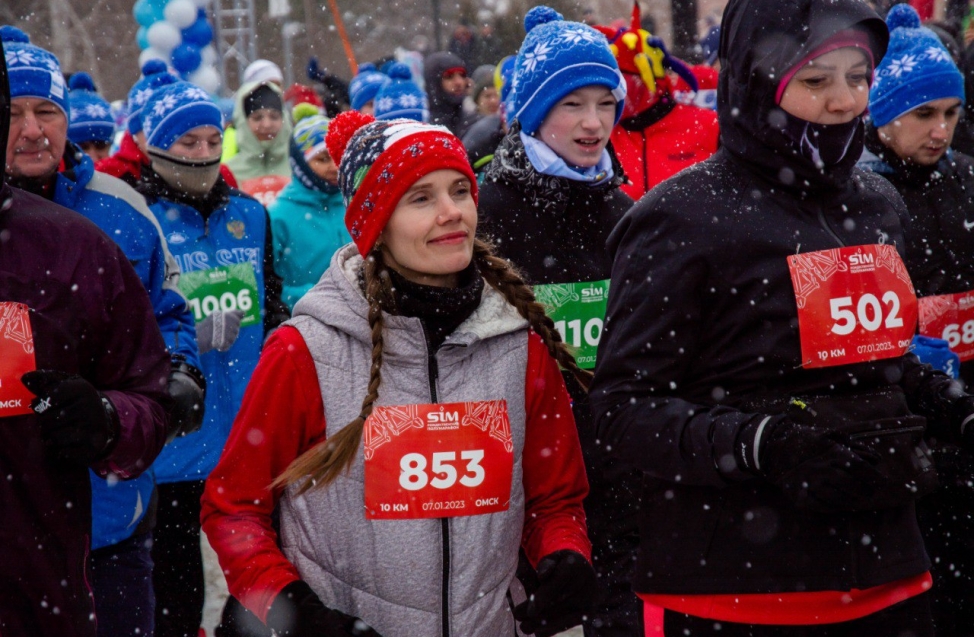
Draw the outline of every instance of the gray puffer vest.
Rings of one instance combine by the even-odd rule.
[[[525,516],[521,458],[525,439],[525,380],[527,360],[527,323],[500,294],[487,285],[479,308],[449,336],[434,357],[430,357],[419,318],[385,315],[382,381],[377,406],[506,399],[514,445],[514,466],[509,510],[500,513],[452,518],[405,520],[368,520],[364,508],[364,463],[362,445],[349,472],[327,487],[297,496],[292,486],[280,501],[282,549],[326,605],[364,619],[385,637],[493,637],[517,634],[510,608],[525,596],[514,576]],[[301,332],[315,362],[324,405],[327,437],[333,436],[359,414],[369,378],[371,343],[367,304],[357,280],[362,258],[351,244],[337,251],[320,282],[297,303],[291,324]]]

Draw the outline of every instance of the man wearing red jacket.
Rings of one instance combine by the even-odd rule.
[[[678,103],[674,97],[673,85],[666,71],[673,71],[696,91],[698,84],[691,70],[681,61],[670,56],[662,41],[639,27],[639,6],[635,4],[630,28],[595,27],[606,36],[627,83],[627,93],[622,118],[611,133],[611,142],[630,182],[620,188],[634,200],[638,200],[654,186],[685,168],[706,159],[717,150],[719,130],[716,112],[696,106]]]

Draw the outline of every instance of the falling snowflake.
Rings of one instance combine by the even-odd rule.
[[[947,62],[951,61],[949,54],[946,50],[936,46],[929,46],[925,52],[926,58],[934,62]]]
[[[154,106],[154,114],[160,116],[164,115],[168,111],[172,110],[175,106],[177,101],[176,96],[172,95],[166,95]]]
[[[596,42],[599,35],[588,29],[575,28],[565,30],[561,35],[561,41],[565,43],[576,44],[581,42],[590,43]]]
[[[893,77],[900,78],[902,74],[911,72],[918,64],[917,56],[910,54],[894,60],[890,64],[888,74]]]
[[[103,106],[99,104],[89,104],[81,111],[88,116],[97,118],[109,116],[109,111]],[[74,113],[73,108],[71,113]]]
[[[16,50],[7,53],[5,57],[7,66],[12,66],[17,64],[26,65],[30,65],[35,62],[35,57],[30,51],[22,50]]]
[[[532,51],[525,54],[524,59],[524,72],[533,73],[538,63],[548,59],[548,54],[552,52],[553,47],[549,44],[544,42],[539,42]]]

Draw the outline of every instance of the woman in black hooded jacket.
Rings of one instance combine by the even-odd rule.
[[[863,146],[863,118],[872,69],[884,54],[889,36],[884,24],[864,3],[853,0],[730,0],[723,18],[718,112],[722,147],[716,155],[661,184],[629,211],[608,240],[614,256],[610,297],[591,398],[600,438],[622,465],[642,471],[640,544],[634,588],[645,602],[646,622],[663,624],[664,635],[933,635],[928,600],[929,564],[915,518],[914,499],[933,489],[936,479],[922,435],[932,432],[974,445],[974,426],[964,433],[974,400],[906,351],[916,323],[916,297],[903,265],[902,200],[888,182],[854,168]]]

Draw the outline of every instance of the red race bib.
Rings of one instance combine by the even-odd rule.
[[[940,338],[947,341],[952,351],[956,353],[962,362],[974,359],[974,291],[960,293],[919,298],[919,315],[920,333],[926,336]]]
[[[504,511],[509,507],[513,469],[513,443],[505,400],[476,402],[376,407],[365,424],[364,434],[365,456],[365,506],[367,519],[409,519],[465,516]]]
[[[917,300],[912,282],[896,248],[888,245],[866,245],[826,250],[789,256],[788,262],[797,303],[803,368],[812,368],[836,366],[900,356],[908,351],[917,323]]]
[[[28,306],[12,302],[0,302],[0,417],[4,417],[28,414],[32,412],[29,406],[34,397],[20,381],[21,376],[25,373],[36,369],[34,350],[34,342],[30,323]]]

